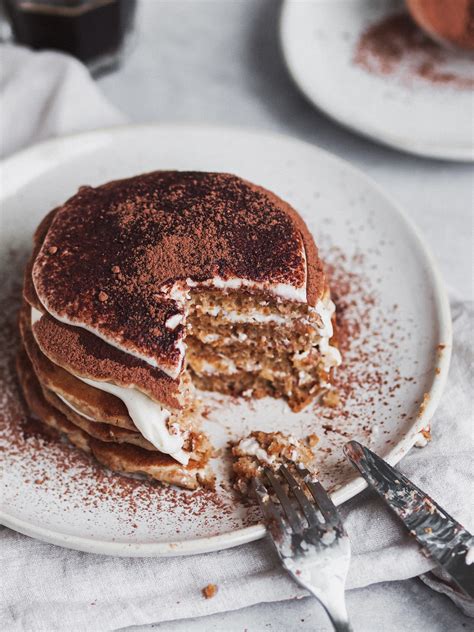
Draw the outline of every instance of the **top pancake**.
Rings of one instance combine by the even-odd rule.
[[[32,276],[38,298],[49,313],[63,322],[84,327],[115,346],[149,361],[176,378],[182,366],[184,322],[165,325],[171,317],[183,312],[184,289],[187,281],[199,284],[208,281],[241,279],[262,291],[272,292],[279,284],[303,292],[309,305],[314,305],[324,289],[324,277],[316,246],[304,222],[292,208],[269,191],[228,174],[171,171],[152,173],[108,183],[97,188],[83,187],[55,213],[33,265]]]

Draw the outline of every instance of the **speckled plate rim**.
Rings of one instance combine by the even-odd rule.
[[[474,162],[474,148],[459,145],[437,144],[435,140],[431,143],[419,142],[413,138],[392,134],[387,129],[382,133],[371,125],[370,121],[366,119],[357,119],[348,116],[345,107],[338,107],[338,102],[326,98],[324,92],[314,87],[314,83],[310,81],[305,73],[301,72],[292,52],[292,34],[289,30],[288,26],[290,14],[298,0],[284,0],[280,13],[279,26],[279,37],[284,60],[287,70],[298,88],[307,99],[330,118],[348,129],[374,141],[408,153],[427,158],[460,162]]]
[[[439,402],[447,380],[452,348],[452,326],[449,301],[436,263],[416,226],[394,200],[389,197],[377,183],[346,161],[312,144],[283,135],[253,130],[248,128],[177,124],[148,124],[120,126],[65,136],[40,143],[17,153],[0,163],[0,200],[23,186],[31,179],[48,170],[61,160],[80,152],[83,146],[93,142],[99,134],[105,143],[122,134],[129,134],[134,131],[195,132],[214,134],[236,134],[261,143],[278,140],[311,150],[339,168],[349,172],[384,197],[392,211],[397,214],[403,227],[411,234],[426,264],[433,293],[435,315],[439,324],[439,343],[446,346],[438,362],[439,372],[427,392],[428,400],[408,432],[387,454],[386,460],[394,466],[413,446],[420,431],[429,424]],[[85,552],[128,557],[165,557],[191,555],[226,549],[260,539],[265,536],[266,530],[263,524],[258,524],[214,536],[194,538],[183,541],[130,543],[117,540],[100,540],[87,537],[72,536],[27,522],[10,515],[0,507],[0,524],[26,535],[56,545]],[[362,492],[368,486],[361,477],[355,477],[333,493],[332,498],[337,506]]]

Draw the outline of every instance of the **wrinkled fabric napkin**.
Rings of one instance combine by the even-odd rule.
[[[304,596],[304,592],[281,571],[270,543],[262,541],[215,553],[184,558],[150,559],[117,558],[88,554],[49,545],[0,527],[0,630],[109,630],[134,625],[160,622],[221,612],[255,604]],[[0,48],[0,143],[3,156],[46,137],[122,123],[123,116],[103,98],[86,70],[79,62],[58,53],[32,53],[20,47],[4,46]],[[474,519],[469,494],[473,473],[472,450],[473,304],[453,298],[454,348],[448,384],[432,423],[433,441],[422,449],[414,449],[401,461],[400,469],[468,528],[474,529]],[[430,571],[434,563],[422,555],[395,519],[371,492],[367,491],[344,505],[343,512],[353,551],[347,587],[356,588],[384,581],[399,580],[422,575],[429,586],[448,595],[467,613],[472,606]],[[214,599],[204,600],[200,590],[209,583],[216,583],[220,589]]]
[[[12,45],[1,45],[0,50],[0,157],[4,157],[27,146],[47,138],[126,123],[125,117],[105,99],[97,88],[86,67],[74,58],[52,51],[34,53],[25,48]]]

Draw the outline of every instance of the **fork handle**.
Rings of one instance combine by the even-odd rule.
[[[349,622],[345,604],[344,596],[343,593],[340,597],[332,599],[326,595],[323,599],[321,594],[314,591],[307,585],[307,589],[320,601],[332,623],[335,631],[338,632],[353,632],[353,629]]]
[[[328,611],[327,611],[333,625],[335,632],[353,632],[353,628],[347,620],[337,620],[332,617],[329,613]]]

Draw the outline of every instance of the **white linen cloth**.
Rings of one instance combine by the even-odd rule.
[[[283,600],[303,596],[304,592],[280,570],[275,554],[266,540],[215,553],[184,558],[146,559],[117,558],[88,554],[56,547],[25,537],[6,528],[0,528],[0,630],[111,630],[128,626],[193,617],[240,608],[257,603]],[[50,52],[34,53],[11,45],[0,47],[0,151],[3,156],[46,137],[121,123],[123,116],[106,102],[82,65],[67,56]],[[472,447],[473,305],[453,298],[454,350],[448,385],[432,423],[433,441],[424,449],[414,449],[401,462],[400,469],[470,530],[474,528],[470,492],[473,475]],[[345,505],[343,511],[352,544],[353,555],[348,581],[348,588],[362,587],[379,582],[410,578],[429,572],[434,564],[423,556],[398,523],[372,493],[365,492]],[[200,590],[209,583],[218,584],[218,593],[213,599],[205,600]],[[437,591],[441,585],[430,572],[426,581]],[[441,587],[455,601],[456,595]]]
[[[1,45],[0,50],[0,157],[4,157],[29,145],[54,136],[59,136],[124,123],[125,119],[102,95],[93,82],[86,67],[74,58],[52,51],[33,53],[26,48],[10,45]]]

